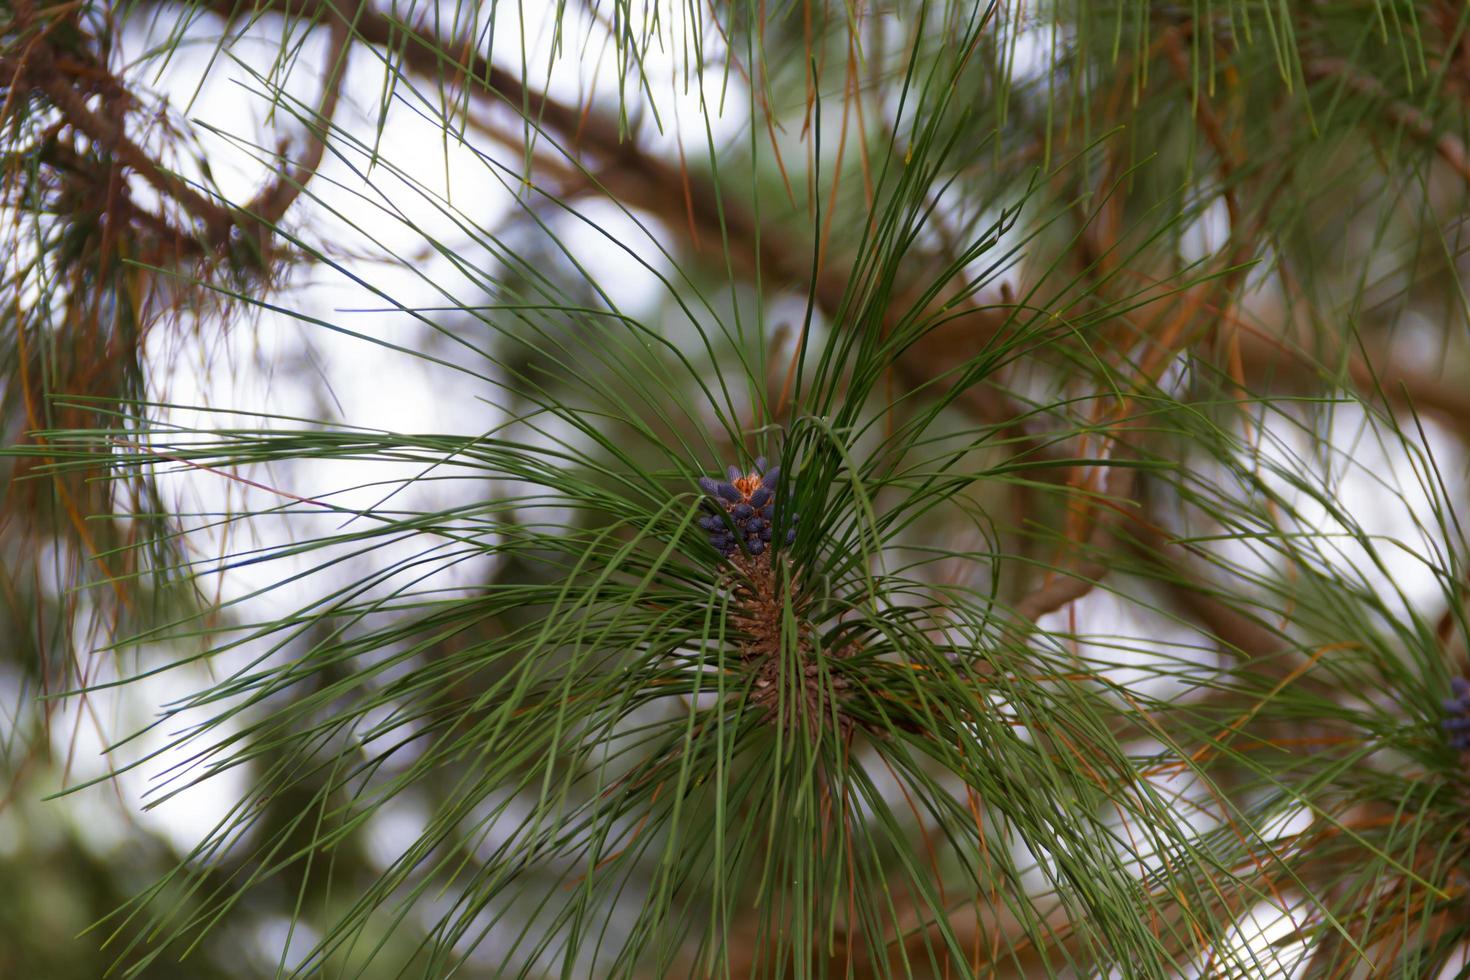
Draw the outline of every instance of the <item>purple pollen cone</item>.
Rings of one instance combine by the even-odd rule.
[[[1441,727],[1448,737],[1447,741],[1452,748],[1462,752],[1470,751],[1470,680],[1458,676],[1451,679],[1451,689],[1454,696],[1443,700],[1441,706],[1446,715],[1441,721]]]
[[[785,517],[776,496],[776,486],[780,477],[780,466],[767,467],[767,459],[756,458],[753,470],[743,475],[735,465],[727,468],[728,481],[705,476],[698,478],[698,485],[706,496],[701,505],[711,512],[696,521],[709,535],[709,542],[724,558],[732,558],[742,549],[751,556],[762,555],[775,539],[774,528]],[[789,528],[780,540],[787,544],[794,542],[797,514],[789,514]]]

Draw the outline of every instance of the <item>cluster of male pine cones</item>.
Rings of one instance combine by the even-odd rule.
[[[710,544],[726,558],[732,558],[741,550],[754,557],[762,554],[771,542],[775,527],[782,516],[777,510],[776,489],[780,474],[780,466],[767,467],[764,457],[756,459],[753,472],[744,475],[734,464],[727,468],[727,480],[722,481],[707,477],[699,478],[699,485],[709,497],[704,503],[707,514],[698,519],[699,526],[708,532]],[[795,528],[799,515],[791,514],[784,542],[789,545],[795,538]]]
[[[1470,680],[1456,675],[1451,681],[1453,697],[1445,700],[1442,705],[1447,715],[1441,723],[1451,746],[1459,751],[1470,751]]]

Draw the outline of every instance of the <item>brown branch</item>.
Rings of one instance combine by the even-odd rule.
[[[1386,116],[1418,138],[1432,143],[1435,150],[1444,162],[1470,186],[1470,158],[1463,143],[1452,134],[1445,132],[1437,134],[1433,120],[1416,107],[1396,101],[1378,78],[1364,74],[1348,61],[1338,58],[1318,58],[1305,63],[1303,70],[1307,78],[1318,81],[1335,80],[1361,96],[1384,103],[1383,110]]]
[[[1390,402],[1434,412],[1470,439],[1470,387],[1446,383],[1420,373],[1387,366],[1388,358],[1369,360],[1355,353],[1347,359],[1347,375],[1359,390],[1379,390]],[[1278,637],[1196,591],[1174,590],[1184,608],[1227,644],[1252,657],[1263,657],[1281,648]],[[1310,358],[1252,330],[1234,329],[1229,335],[1236,372],[1258,374],[1273,370],[1295,381],[1321,380],[1321,373]],[[1082,562],[1062,578],[1053,578],[1018,602],[1016,612],[1030,622],[1087,594],[1107,572],[1111,564],[1096,558]],[[1390,101],[1385,110],[1391,118],[1422,139],[1433,140],[1437,153],[1453,169],[1470,183],[1470,165],[1464,145],[1451,134],[1435,135],[1432,121],[1417,109]],[[1199,101],[1200,126],[1217,154],[1222,190],[1233,229],[1240,235],[1241,212],[1230,181],[1239,168],[1223,126],[1209,102]],[[1335,59],[1319,59],[1306,66],[1310,78],[1336,77],[1362,95],[1385,100],[1389,97],[1380,82],[1357,72],[1348,63]],[[1088,550],[1095,554],[1106,550],[1123,510],[1115,506],[1112,517],[1097,522],[1088,539]],[[1227,277],[1224,293],[1228,296],[1241,274],[1239,270],[1250,257],[1251,236],[1242,234],[1228,263],[1237,269]],[[1187,79],[1187,64],[1177,36],[1168,33],[1161,40],[1162,49],[1179,79]],[[1115,501],[1127,496],[1132,470],[1113,470],[1109,476],[1107,495]],[[1171,353],[1184,322],[1176,317],[1173,328],[1150,353],[1156,359]],[[1164,561],[1172,547],[1152,528],[1144,538]],[[1218,309],[1211,312],[1239,328],[1238,319]]]
[[[1116,563],[1094,558],[1082,562],[1062,575],[1051,578],[1040,587],[1025,595],[1015,606],[1016,615],[1033,623],[1042,617],[1089,593]],[[1132,496],[1137,472],[1131,466],[1121,465],[1110,468],[1106,482],[1106,492],[1112,512],[1121,516],[1125,507],[1136,506]],[[1105,518],[1095,521],[1087,542],[1089,553],[1100,554],[1111,548],[1118,520]]]
[[[1442,381],[1424,372],[1393,364],[1387,350],[1370,347],[1368,358],[1359,352],[1346,356],[1346,378],[1358,391],[1378,391],[1392,405],[1431,412],[1466,439],[1470,439],[1470,384]],[[1292,385],[1308,386],[1327,382],[1322,367],[1313,358],[1289,345],[1285,340],[1248,328],[1238,331],[1240,354],[1244,368],[1255,377]]]
[[[397,51],[406,69],[434,78],[451,68],[463,84],[480,87],[540,127],[558,133],[572,159],[596,163],[603,188],[626,205],[660,215],[672,229],[687,226],[695,250],[719,246],[742,272],[780,283],[801,283],[811,275],[809,255],[788,236],[755,221],[749,211],[721,195],[713,180],[640,150],[612,117],[560,103],[469,49],[355,3],[337,7],[326,0],[279,0],[247,8],[255,15],[268,10],[299,19],[325,20],[332,36],[318,116],[327,129],[338,105],[347,52],[353,39]],[[223,243],[238,215],[197,192],[128,139],[120,123],[92,111],[43,50],[34,69],[48,95],[75,125],[204,223],[211,242]],[[967,361],[964,349],[976,349],[994,338],[1005,318],[966,299],[955,302],[955,286],[926,303],[930,313],[944,309],[951,322],[921,338],[899,361],[896,372],[911,390],[931,383]],[[1108,571],[1111,563],[1093,556],[1019,600],[1016,612],[1030,622],[1087,594]],[[294,169],[260,192],[246,208],[266,226],[278,223],[314,174],[325,154],[326,130],[312,134],[310,147]],[[1415,404],[1457,419],[1470,432],[1470,392],[1403,372],[1380,377],[1390,394],[1406,385]],[[1095,521],[1085,540],[1088,552],[1099,556],[1109,549],[1134,487],[1134,468],[1118,465],[1109,470],[1103,493],[1113,501],[1111,514]],[[1287,349],[1246,331],[1234,331],[1243,367],[1257,371],[1275,367],[1299,378],[1309,373],[1311,363],[1301,356],[1280,356]],[[1181,303],[1147,354],[1141,374],[1149,377],[1176,350],[1204,299],[1202,286]],[[1007,394],[987,382],[958,393],[958,406],[985,422],[1010,422],[1022,414]],[[1237,168],[1224,129],[1209,103],[1201,103],[1202,128],[1217,154],[1233,226],[1239,231],[1240,211],[1228,181]],[[1311,78],[1336,77],[1361,94],[1384,100],[1384,86],[1338,60],[1320,59],[1307,65]],[[812,285],[815,303],[834,319],[847,299],[851,269],[828,269]],[[1423,139],[1433,136],[1432,124],[1419,110],[1389,102],[1388,114]],[[1445,135],[1435,145],[1446,162],[1470,179],[1463,144]],[[1204,607],[1197,597],[1193,611],[1217,631],[1227,625],[1221,609]],[[1169,37],[1161,47],[1180,76],[1186,68],[1177,38]],[[1373,383],[1367,364],[1359,358],[1349,362],[1349,376],[1361,387]],[[210,8],[230,20],[247,10],[245,3],[214,0]],[[911,298],[890,304],[887,317],[891,326],[920,302]],[[1229,262],[1238,266],[1248,257],[1249,236],[1243,236]],[[1119,451],[1116,427],[1110,438],[1114,455]],[[1240,274],[1226,277],[1226,294]],[[1233,622],[1225,632],[1242,633]]]
[[[322,96],[313,120],[308,126],[308,146],[304,155],[292,171],[260,191],[245,209],[267,228],[278,224],[315,174],[324,156],[328,138],[340,98],[342,82],[347,72],[348,53],[352,42],[351,24],[344,19],[335,18],[328,22],[329,41],[324,70]]]
[[[230,19],[246,11],[271,11],[295,18],[325,18],[339,26],[353,17],[352,36],[371,45],[395,49],[407,71],[435,78],[450,68],[464,85],[479,87],[542,129],[557,133],[571,159],[597,165],[596,180],[622,204],[658,215],[672,229],[688,228],[690,243],[698,251],[719,247],[739,272],[779,283],[802,283],[811,275],[809,254],[788,236],[755,221],[749,211],[722,194],[711,179],[640,150],[613,118],[554,100],[472,50],[365,8],[342,9],[322,0],[278,0],[251,7],[228,0],[212,0],[211,9]],[[964,351],[977,349],[994,338],[1006,318],[965,299],[946,312],[953,321],[921,338],[896,364],[898,375],[910,389],[930,384],[968,360]],[[1109,562],[1092,557],[1020,600],[1017,612],[1031,621],[1088,593],[1110,568]],[[1470,393],[1402,372],[1381,377],[1386,386],[1408,385],[1415,404],[1470,421]],[[1110,470],[1103,492],[1114,501],[1112,515],[1096,522],[1087,537],[1088,551],[1101,555],[1110,545],[1133,488],[1134,469],[1121,465]],[[1007,394],[984,382],[958,394],[957,405],[983,422],[1008,423],[1022,414]],[[1167,362],[1205,298],[1202,287],[1175,314],[1151,350],[1143,374]],[[1246,331],[1232,332],[1245,369],[1286,364],[1300,377],[1309,368],[1305,358],[1275,359],[1278,348]],[[846,300],[852,269],[828,269],[812,285],[815,302],[826,315],[835,319]],[[1203,128],[1218,156],[1223,180],[1228,183],[1237,166],[1223,127],[1208,104],[1202,107]],[[1263,641],[1228,622],[1223,609],[1205,608],[1198,598],[1195,610],[1211,628],[1238,635],[1244,649]],[[1399,107],[1389,110],[1420,136],[1430,134],[1429,121],[1415,110]],[[1453,164],[1464,160],[1463,148],[1452,138],[1439,140],[1439,151]],[[1345,74],[1350,85],[1366,94],[1383,94],[1377,81]],[[1249,256],[1250,236],[1242,235],[1229,263],[1239,267]],[[1360,385],[1371,383],[1367,366],[1359,360],[1350,363],[1350,376]],[[899,301],[889,306],[888,321],[894,324],[915,304]],[[1319,59],[1309,70],[1342,74],[1344,65]],[[1178,73],[1181,54],[1176,43],[1162,47]],[[930,312],[943,308],[954,296],[953,288],[928,304]],[[1240,212],[1232,190],[1226,200],[1238,233]],[[1224,280],[1227,295],[1239,278],[1238,269]]]
[[[1241,168],[1238,153],[1229,140],[1224,126],[1207,100],[1198,100],[1200,125],[1216,154],[1216,166],[1235,244],[1222,264],[1226,274],[1218,281],[1208,281],[1184,293],[1161,323],[1141,359],[1137,374],[1143,384],[1154,384],[1175,355],[1190,345],[1189,327],[1201,313],[1214,313],[1217,321],[1234,322],[1208,301],[1213,292],[1227,298],[1234,294],[1255,249],[1262,222],[1258,219],[1249,230],[1242,227],[1243,217],[1232,181]],[[1015,610],[1030,622],[1088,594],[1114,563],[1095,558],[1083,561],[1063,578],[1052,578],[1020,600]],[[1104,552],[1131,511],[1123,505],[1124,501],[1136,510],[1134,469],[1118,466],[1108,473],[1106,493],[1112,502],[1110,513],[1096,520],[1087,541],[1088,550],[1096,554]],[[1114,410],[1106,439],[1111,443],[1111,455],[1116,457],[1122,449],[1121,436],[1139,424],[1129,396]],[[1188,82],[1188,66],[1177,29],[1165,33],[1158,43],[1180,82]],[[1080,467],[1074,482],[1084,486],[1087,475]],[[1230,339],[1232,349],[1239,343],[1233,330]]]
[[[456,43],[371,10],[347,12],[325,0],[266,0],[260,3],[210,0],[208,8],[229,20],[269,12],[299,19],[338,20],[355,16],[352,34],[365,43],[394,50],[406,70],[429,77],[441,77],[447,70],[458,75],[460,81],[498,99],[538,128],[558,134],[568,155],[596,165],[596,177],[608,193],[625,206],[656,214],[671,229],[687,228],[695,251],[719,249],[739,273],[780,284],[809,283],[812,257],[789,233],[758,221],[707,177],[645,152],[623,132],[615,117],[564,104],[529,86],[464,43]],[[954,349],[979,350],[1000,331],[1007,317],[966,300],[944,313],[949,322],[920,339],[898,360],[898,375],[913,389],[931,383],[964,363],[969,356]],[[1011,423],[1024,413],[1003,390],[985,380],[956,394],[957,404],[984,422],[1007,425],[1005,434],[1023,441],[1028,454],[1041,460],[1052,455]],[[851,268],[824,269],[811,286],[816,304],[830,320],[839,317],[854,273]],[[890,305],[885,318],[891,327],[909,312],[901,301]],[[953,298],[954,289],[931,302],[923,313],[935,315]]]
[[[34,63],[25,71],[29,81],[46,95],[72,126],[109,152],[123,164],[137,172],[166,198],[174,200],[186,211],[205,226],[209,239],[223,239],[234,221],[226,207],[201,195],[182,178],[164,168],[126,135],[122,121],[94,111],[87,105],[86,100],[73,86],[69,78],[54,67],[50,52],[43,44],[32,55]]]
[[[1210,578],[1197,567],[1198,563],[1185,547],[1171,540],[1154,521],[1140,519],[1130,526],[1134,550],[1147,560],[1159,566],[1163,573],[1154,580],[1167,591],[1170,600],[1229,649],[1255,662],[1280,653],[1290,643],[1284,638],[1205,593]],[[1183,582],[1200,583],[1202,588],[1186,587]]]
[[[255,227],[263,244],[317,171],[325,153],[327,136],[339,102],[347,55],[352,38],[352,21],[337,17],[328,22],[331,39],[316,122],[322,130],[309,132],[309,144],[299,163],[262,189],[242,210],[198,191],[184,178],[168,169],[126,132],[127,110],[132,101],[126,86],[101,65],[52,48],[48,34],[51,24],[36,17],[29,3],[17,4],[17,31],[32,34],[21,59],[0,58],[0,72],[10,77],[10,91],[40,92],[59,111],[66,124],[122,166],[137,173],[161,195],[201,225],[200,234],[190,235],[175,227],[167,217],[138,207],[121,197],[114,202],[130,224],[135,220],[158,236],[157,248],[145,246],[141,254],[192,256],[228,247],[234,228]],[[105,106],[100,110],[90,106],[87,93],[102,93]],[[81,174],[80,155],[71,153],[73,170]],[[360,8],[354,7],[349,13],[355,17]]]
[[[452,44],[428,31],[411,27],[351,0],[339,6],[327,0],[270,0],[256,4],[233,0],[211,0],[210,9],[227,19],[272,12],[295,18],[326,21],[334,39],[319,115],[329,124],[339,99],[345,49],[353,39],[398,51],[406,69],[436,78],[446,67],[455,70],[466,85],[477,85],[538,125],[560,134],[570,153],[591,152],[605,165],[598,173],[608,191],[628,205],[660,215],[672,229],[689,225],[691,242],[727,243],[730,260],[742,271],[779,283],[801,283],[810,276],[809,254],[788,236],[755,221],[747,210],[722,195],[710,179],[640,150],[622,131],[615,118],[555,101],[479,54],[460,58],[448,52],[469,52],[468,44]],[[203,224],[209,245],[220,247],[243,215],[201,194],[127,138],[121,122],[91,110],[71,79],[84,73],[92,86],[121,86],[109,75],[84,65],[65,64],[42,43],[33,68],[48,96],[79,128]],[[968,353],[992,340],[1005,321],[1005,316],[965,300],[945,313],[952,321],[921,338],[896,364],[897,374],[910,389],[929,384],[965,363]],[[1400,386],[1410,389],[1403,397],[1458,422],[1470,434],[1470,395],[1461,388],[1402,371],[1381,378],[1391,398]],[[247,207],[266,225],[277,224],[319,166],[325,152],[325,132],[313,135],[309,149],[296,168],[259,193]],[[986,423],[1011,423],[1023,413],[1005,392],[986,380],[957,394],[957,405]],[[1388,101],[1384,85],[1339,59],[1322,58],[1306,64],[1309,78],[1334,78],[1365,96]],[[821,273],[813,287],[816,304],[831,318],[841,311],[852,269],[831,269]],[[1308,365],[1278,360],[1273,345],[1241,334],[1241,356],[1247,367],[1284,366],[1300,378]],[[1202,124],[1228,178],[1233,166],[1223,130],[1208,104],[1202,103]],[[1389,101],[1386,112],[1421,138],[1433,138],[1433,123],[1418,109]],[[1437,138],[1436,149],[1451,166],[1470,180],[1464,144],[1447,134]],[[1371,374],[1360,358],[1349,363],[1349,376],[1358,385],[1371,384]],[[907,312],[902,300],[889,306],[890,325]],[[1177,63],[1181,56],[1176,39],[1162,48]],[[942,294],[925,312],[937,312],[947,301]],[[1034,440],[1026,448],[1043,456]],[[1233,194],[1226,196],[1235,218]],[[1014,424],[1008,432],[1024,436]]]
[[[1189,337],[1186,329],[1203,307],[1208,292],[1218,287],[1226,296],[1232,293],[1243,271],[1240,256],[1243,246],[1239,246],[1227,261],[1227,268],[1233,269],[1219,283],[1209,282],[1196,287],[1184,296],[1165,320],[1138,370],[1140,380],[1146,384],[1153,384],[1174,355],[1185,346]],[[1048,577],[1044,584],[1021,599],[1015,607],[1018,615],[1030,622],[1088,594],[1107,573],[1114,563],[1094,558],[1081,561],[1061,577]],[[1106,551],[1128,511],[1124,504],[1134,505],[1135,470],[1128,466],[1114,466],[1109,470],[1104,490],[1110,501],[1108,513],[1095,520],[1087,539],[1087,550],[1095,554]],[[1115,460],[1126,451],[1122,440],[1128,432],[1142,424],[1143,417],[1134,413],[1134,398],[1125,397],[1112,412],[1106,430],[1107,453]],[[1090,462],[1077,468],[1074,485],[1085,486],[1090,472],[1096,471],[1096,463]],[[1084,510],[1079,521],[1084,527],[1087,514]]]
[[[1359,390],[1380,390],[1389,401],[1435,412],[1470,438],[1470,389],[1399,368],[1378,368],[1379,358],[1370,361],[1356,353],[1347,359],[1347,376]],[[1257,375],[1272,369],[1296,381],[1321,380],[1321,373],[1309,358],[1251,330],[1231,330],[1232,359],[1242,371]],[[1279,641],[1260,628],[1200,594],[1181,590],[1179,597],[1188,610],[1227,643],[1258,657],[1278,648]],[[1080,564],[1064,578],[1052,579],[1016,604],[1018,614],[1031,621],[1087,594],[1108,570],[1109,563],[1093,558]],[[1437,153],[1470,183],[1470,165],[1464,145],[1451,134],[1435,135],[1432,121],[1417,109],[1389,100],[1385,110],[1389,117],[1422,139],[1433,140]],[[1224,197],[1234,231],[1240,235],[1241,211],[1229,181],[1239,168],[1222,125],[1208,101],[1199,101],[1201,128],[1216,152]],[[1336,78],[1361,95],[1387,101],[1389,97],[1382,84],[1339,59],[1317,59],[1305,67],[1309,78]],[[1113,519],[1098,521],[1087,542],[1094,553],[1104,550],[1123,511],[1115,509]],[[1227,277],[1224,293],[1229,294],[1240,277],[1239,268],[1249,259],[1251,236],[1242,234],[1229,262],[1236,270]],[[1187,63],[1176,35],[1165,35],[1162,49],[1180,80],[1187,78]],[[1170,353],[1184,324],[1179,318],[1151,354],[1155,360]],[[1118,489],[1131,486],[1129,470],[1114,470],[1109,477],[1108,497],[1119,499]],[[1148,540],[1163,554],[1169,547],[1156,532]],[[1216,308],[1214,314],[1238,327],[1238,319]]]
[[[176,226],[166,217],[138,205],[128,192],[126,185],[121,185],[115,198],[108,203],[107,210],[120,212],[126,219],[117,223],[123,226],[134,225],[133,232],[146,232],[137,236],[156,248],[161,241],[183,250],[179,253],[195,257],[203,253],[198,241]],[[68,172],[78,180],[81,186],[102,187],[109,183],[108,168],[82,156],[65,141],[53,140],[43,147],[41,160],[55,171]],[[145,259],[158,257],[145,248],[141,251]]]

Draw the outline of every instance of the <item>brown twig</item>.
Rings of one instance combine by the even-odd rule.
[[[737,272],[776,284],[808,283],[812,272],[810,252],[776,227],[763,224],[708,177],[642,151],[621,129],[615,118],[562,103],[523,83],[520,78],[460,44],[365,8],[354,15],[353,34],[357,39],[378,47],[393,47],[406,70],[435,78],[447,68],[459,73],[466,83],[503,102],[537,128],[559,134],[569,155],[595,168],[595,177],[620,204],[659,215],[671,229],[691,228],[690,243],[721,250]],[[944,308],[947,323],[919,340],[898,360],[898,374],[911,389],[931,384],[968,360],[953,353],[958,345],[976,351],[992,340],[1007,320],[1004,314],[966,300],[955,304],[952,291],[936,296],[923,313],[932,315]],[[1054,455],[1013,423],[1025,412],[1000,388],[986,380],[955,394],[958,406],[985,422],[1004,426],[1004,434],[1025,443],[1025,451],[1039,462]],[[301,19],[343,19],[353,15],[323,0],[276,0],[248,5],[232,0],[211,0],[209,8],[227,19],[269,11]],[[811,288],[816,305],[833,320],[842,311],[853,269],[831,266],[821,271]],[[892,326],[910,312],[902,302],[891,304],[885,315]]]
[[[1081,562],[1061,576],[1051,578],[1041,586],[1024,596],[1015,606],[1016,614],[1030,623],[1084,596],[1107,574],[1115,562],[1092,558]],[[1108,472],[1106,483],[1107,505],[1120,512],[1136,503],[1132,498],[1136,471],[1132,466],[1114,466]],[[1090,553],[1102,554],[1111,548],[1116,526],[1115,520],[1101,519],[1094,522],[1087,544]],[[1116,457],[1120,447],[1115,443],[1113,451]]]
[[[327,22],[331,35],[317,120],[321,132],[311,131],[305,153],[296,165],[263,188],[243,209],[206,194],[161,163],[129,134],[127,108],[132,102],[128,87],[100,64],[52,49],[49,39],[50,23],[37,18],[29,3],[17,4],[16,33],[30,36],[19,58],[0,58],[0,71],[11,81],[6,106],[16,90],[40,92],[61,114],[67,124],[121,166],[137,173],[167,201],[171,201],[199,225],[194,235],[174,226],[168,217],[136,206],[122,192],[112,202],[127,224],[136,222],[149,231],[140,237],[159,246],[141,251],[146,257],[161,258],[171,252],[177,257],[195,257],[229,247],[235,229],[253,227],[264,247],[276,226],[318,170],[325,153],[328,134],[340,99],[342,79],[353,34],[352,24],[362,7],[354,6]],[[102,93],[106,103],[102,111],[89,104],[88,93]],[[85,170],[78,154],[71,154],[75,170]],[[65,156],[65,146],[58,141],[50,149]]]
[[[223,240],[233,222],[229,210],[221,204],[202,195],[182,178],[161,166],[151,156],[128,137],[122,121],[93,111],[65,75],[55,69],[48,50],[42,46],[33,56],[35,64],[26,71],[31,83],[45,93],[73,126],[108,151],[123,164],[137,172],[166,198],[173,200],[205,227],[207,236],[212,240]]]
[[[1369,345],[1367,357],[1355,351],[1345,357],[1346,380],[1361,392],[1378,392],[1391,404],[1431,412],[1466,439],[1470,439],[1470,385],[1442,381],[1425,372],[1394,364],[1387,350]],[[1243,325],[1239,332],[1239,351],[1245,370],[1256,378],[1297,386],[1320,384],[1324,379],[1323,369],[1316,360],[1290,345],[1286,340]]]
[[[1433,120],[1416,107],[1395,100],[1382,83],[1376,78],[1365,74],[1345,59],[1323,57],[1304,63],[1303,70],[1307,78],[1315,81],[1334,80],[1361,96],[1383,103],[1383,111],[1388,118],[1418,138],[1432,143],[1435,150],[1445,163],[1470,186],[1470,158],[1462,141],[1449,132],[1437,132]]]
[[[1212,106],[1202,97],[1197,104],[1201,127],[1216,154],[1216,168],[1236,244],[1222,263],[1226,273],[1219,280],[1206,282],[1184,293],[1161,323],[1140,360],[1136,374],[1144,385],[1154,385],[1169,362],[1192,340],[1188,329],[1202,311],[1211,311],[1210,297],[1213,292],[1228,297],[1234,295],[1256,246],[1259,223],[1247,231],[1232,181],[1241,168],[1238,156]],[[1088,594],[1114,563],[1095,558],[1082,561],[1062,577],[1052,577],[1017,603],[1016,612],[1030,622]],[[1094,522],[1087,539],[1087,550],[1095,554],[1105,552],[1129,510],[1123,503],[1136,507],[1134,469],[1116,466],[1108,472],[1105,489],[1109,512]],[[1123,450],[1122,436],[1139,424],[1132,407],[1135,399],[1126,396],[1111,413],[1113,420],[1105,437],[1108,455],[1115,459]],[[1166,32],[1157,43],[1180,81],[1188,80],[1188,66],[1177,31]],[[1088,474],[1079,472],[1072,482],[1085,486]],[[1232,331],[1232,350],[1237,342]]]
[[[270,227],[279,223],[316,173],[324,156],[332,124],[339,103],[343,79],[347,72],[348,55],[352,41],[352,23],[337,17],[328,22],[329,41],[324,70],[323,90],[314,121],[308,127],[309,132],[307,150],[295,167],[259,192],[244,209],[255,217],[263,226]]]

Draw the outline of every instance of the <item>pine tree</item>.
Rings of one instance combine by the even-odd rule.
[[[1470,180],[1470,7],[1449,1],[1010,2],[525,4],[11,0],[0,12],[0,318],[4,318],[0,722],[0,977],[1452,977],[1470,963],[1470,542],[1460,517],[1470,485],[1470,350],[1462,255]]]

